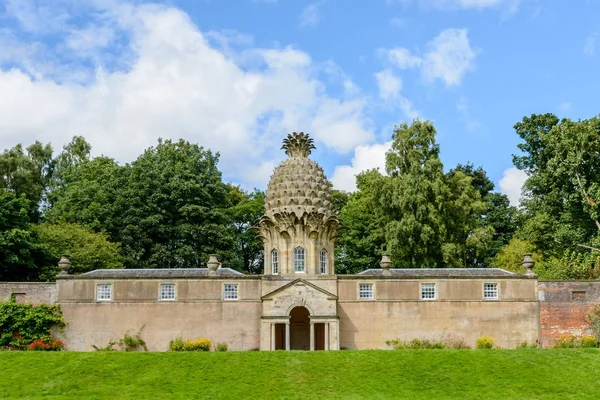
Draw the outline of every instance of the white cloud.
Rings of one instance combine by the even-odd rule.
[[[356,147],[353,159],[350,165],[336,166],[333,176],[331,180],[335,189],[347,191],[356,191],[356,175],[363,171],[374,169],[378,169],[381,173],[385,174],[385,153],[390,149],[392,141],[386,143],[367,145],[363,145]]]
[[[423,59],[417,56],[413,56],[410,51],[405,48],[396,48],[387,50],[387,55],[390,61],[396,66],[401,69],[406,69],[410,68],[419,67],[423,63]]]
[[[477,53],[471,46],[469,41],[467,29],[445,29],[427,45],[428,51],[421,57],[412,54],[408,49],[400,47],[398,48],[378,50],[379,52],[385,54],[391,63],[401,69],[415,68],[419,66],[423,79],[427,82],[431,82],[437,79],[444,81],[448,86],[459,85],[466,72],[474,68],[474,63]]]
[[[505,170],[502,177],[498,182],[501,192],[509,198],[511,205],[518,206],[520,202],[522,192],[522,188],[524,184],[527,179],[527,175],[524,171],[520,170],[515,167],[512,167]]]
[[[450,86],[457,85],[461,82],[463,76],[468,70],[472,69],[476,53],[471,47],[469,41],[466,29],[446,29],[439,34],[429,45],[429,50],[425,55],[422,69],[422,73],[425,79],[429,81],[440,79]]]
[[[400,108],[407,117],[411,120],[420,117],[420,113],[414,109],[412,102],[403,96],[401,95],[402,83],[401,78],[394,75],[393,71],[386,69],[375,74],[379,90],[379,96],[388,106]]]
[[[573,105],[569,102],[567,102],[565,101],[558,105],[558,110],[565,113],[570,111],[572,106]]]
[[[100,11],[126,42],[124,53],[108,54],[98,50],[97,68],[69,62],[56,69],[33,74],[29,70],[40,70],[39,51],[18,51],[18,45],[8,54],[0,52],[0,135],[0,148],[9,148],[18,143],[51,142],[56,150],[76,135],[83,135],[92,145],[95,154],[104,154],[123,162],[133,160],[146,148],[156,144],[157,138],[184,138],[221,153],[220,168],[226,176],[239,178],[245,187],[265,186],[272,168],[284,156],[278,151],[283,136],[292,131],[303,130],[313,134],[316,141],[338,152],[349,152],[359,144],[371,142],[374,136],[369,118],[365,114],[367,100],[361,95],[332,97],[326,93],[324,83],[317,79],[316,67],[308,54],[290,47],[275,49],[246,49],[241,53],[231,54],[213,47],[205,34],[194,25],[186,14],[174,8],[163,6],[112,5]],[[73,47],[101,49],[106,39],[95,40],[87,35]],[[93,78],[83,83],[78,79],[66,79],[86,72]],[[63,30],[64,41],[75,40],[69,27]],[[3,63],[12,64],[10,68],[2,68]],[[227,41],[227,34],[218,38]]]
[[[313,27],[317,25],[321,21],[322,17],[321,12],[321,4],[322,3],[319,2],[310,4],[303,9],[300,15],[299,20],[299,25],[301,28],[306,27]]]
[[[583,51],[585,55],[592,56],[595,54],[595,47],[597,35],[596,33],[593,33],[586,38],[586,40]]]
[[[402,88],[402,82],[401,78],[395,76],[390,69],[386,69],[375,74],[376,79],[378,84],[379,92],[380,97],[384,100],[387,100],[398,97]]]

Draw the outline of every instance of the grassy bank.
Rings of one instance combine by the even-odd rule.
[[[0,398],[100,399],[211,398],[353,398],[465,399],[470,398],[503,399],[571,399],[598,398],[600,394],[600,349],[524,349],[520,350],[412,350],[390,351],[290,352],[168,353],[119,353],[115,352],[85,353],[0,352]]]

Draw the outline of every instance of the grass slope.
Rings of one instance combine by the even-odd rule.
[[[600,349],[525,349],[521,350],[412,350],[390,351],[185,353],[82,353],[0,352],[0,398],[93,399],[156,399],[280,398],[421,399],[573,399],[600,398]]]

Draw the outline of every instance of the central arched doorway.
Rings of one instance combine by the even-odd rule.
[[[310,350],[310,314],[307,308],[300,306],[296,306],[290,312],[290,350]]]

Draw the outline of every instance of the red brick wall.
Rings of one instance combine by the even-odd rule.
[[[595,307],[600,306],[600,282],[568,281],[539,281],[540,323],[542,342],[543,347],[550,347],[563,335],[571,335],[580,336],[584,334],[593,334],[589,329],[589,314]]]

